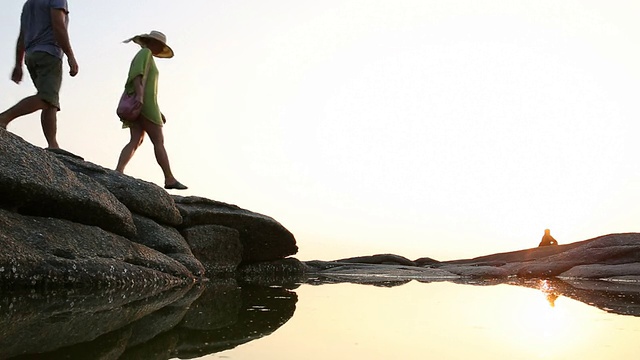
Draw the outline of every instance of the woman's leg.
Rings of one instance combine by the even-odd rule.
[[[167,153],[164,144],[164,137],[162,127],[146,119],[142,121],[144,130],[149,136],[150,139],[154,146],[154,151],[156,159],[162,170],[165,178],[165,185],[172,185],[178,182],[172,173]]]
[[[131,137],[129,143],[125,145],[121,152],[116,170],[117,171],[123,173],[126,166],[133,156],[138,147],[142,144],[144,137],[144,132],[143,128],[140,124],[141,120],[132,124],[130,128],[130,133]]]

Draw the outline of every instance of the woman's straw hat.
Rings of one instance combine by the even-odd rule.
[[[166,43],[166,36],[161,32],[153,30],[149,34],[145,34],[137,35],[123,42],[127,43],[132,41],[135,43],[141,45],[145,45],[143,39],[153,39],[162,43],[164,47],[163,51],[158,54],[155,54],[156,57],[161,58],[173,58],[174,54],[173,50]]]

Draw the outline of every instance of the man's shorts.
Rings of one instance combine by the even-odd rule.
[[[27,55],[25,61],[26,65],[37,91],[37,96],[46,102],[54,106],[60,111],[59,96],[59,92],[61,87],[62,77],[62,60],[46,52],[37,51]]]

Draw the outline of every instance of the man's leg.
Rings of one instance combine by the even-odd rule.
[[[17,118],[25,115],[30,114],[38,110],[42,110],[51,106],[39,97],[35,95],[23,99],[15,105],[4,112],[0,116],[0,127],[5,128],[6,130],[7,125],[12,121]]]
[[[42,110],[41,117],[41,122],[44,135],[48,144],[48,149],[59,149],[56,136],[57,132],[57,115],[58,109],[51,105],[47,104],[48,106]]]
[[[41,118],[41,123],[44,135],[50,149],[59,149],[59,145],[56,138],[57,132],[57,113],[60,108],[59,99],[59,95],[62,79],[62,61],[56,57],[47,53],[41,52],[36,52],[26,57],[27,68],[28,68],[35,86],[38,91],[37,95],[41,100],[43,104]]]

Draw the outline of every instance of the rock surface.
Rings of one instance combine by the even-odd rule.
[[[238,231],[234,229],[217,225],[198,225],[186,229],[181,232],[195,255],[205,266],[207,271],[215,273],[227,273],[235,271],[242,259],[243,250]]]
[[[570,244],[541,247],[518,251],[496,254],[469,259],[439,262],[427,257],[412,261],[400,256],[387,254],[368,256],[332,261],[314,261],[306,262],[308,273],[332,281],[342,281],[349,279],[354,282],[375,282],[376,278],[382,282],[394,278],[398,280],[425,280],[461,278],[494,279],[504,279],[514,277],[527,279],[534,278],[553,278],[602,280],[617,281],[640,281],[640,234],[635,233],[608,235]]]
[[[76,174],[66,167],[52,154],[28,143],[16,136],[0,128],[0,206],[22,214],[61,218],[88,225],[94,225],[123,236],[133,236],[136,232],[130,211],[108,190],[84,174]]]
[[[151,183],[122,174],[113,170],[107,169],[92,163],[68,156],[59,156],[59,159],[71,170],[77,173],[85,174],[105,187],[121,202],[134,213],[147,217],[159,223],[174,226],[179,226],[182,222],[182,217],[170,195],[163,189]]]
[[[298,252],[294,236],[274,219],[235,206],[201,198],[174,198],[158,186],[96,165],[62,151],[54,153],[34,146],[15,135],[0,128],[0,247],[0,288],[40,287],[153,286],[164,289],[179,283],[188,284],[206,277],[234,276],[239,263],[281,260]]]
[[[293,235],[282,225],[268,216],[248,211],[237,206],[199,197],[189,197],[173,196],[184,220],[182,226],[186,228],[198,225],[218,225],[237,230],[239,234],[239,238],[243,248],[242,263],[251,263],[281,259],[296,253],[298,249]]]
[[[18,215],[4,210],[0,210],[0,249],[0,287],[10,288],[24,286],[45,287],[54,284],[67,287],[80,287],[86,284],[103,287],[134,287],[140,289],[159,286],[164,289],[174,286],[184,279],[192,278],[192,274],[184,266],[167,256],[150,248],[132,242],[121,236],[105,231],[100,228],[76,223],[66,220]]]

